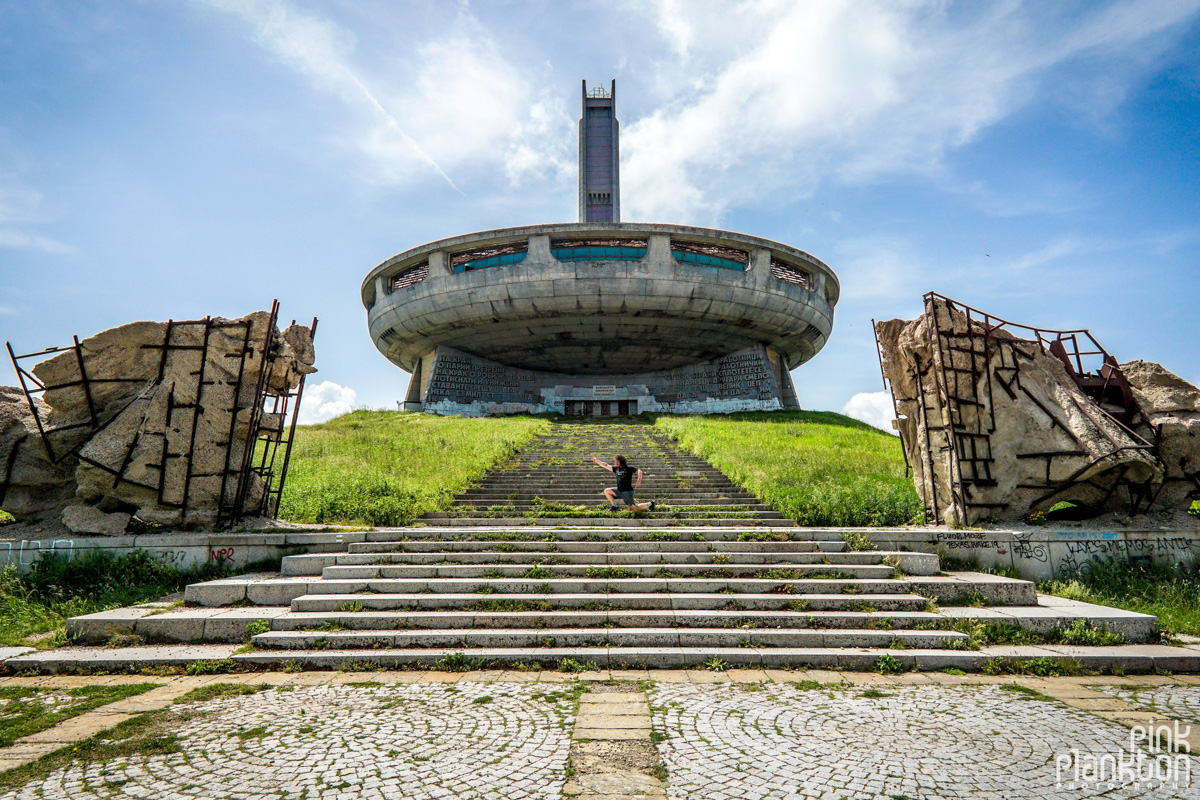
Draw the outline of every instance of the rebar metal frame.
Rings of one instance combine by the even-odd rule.
[[[1132,430],[1137,417],[1145,419],[1117,363],[1087,329],[1053,330],[1010,322],[931,291],[924,296],[924,315],[932,358],[929,364],[918,364],[915,371],[920,431],[928,462],[925,466],[927,488],[924,512],[926,522],[942,521],[935,485],[934,448],[945,451],[951,494],[965,515],[977,508],[1002,509],[1007,503],[989,503],[971,499],[974,486],[994,486],[990,437],[996,426],[993,393],[996,384],[1013,400],[1019,390],[1041,409],[1051,421],[1078,445],[1079,449],[1018,454],[1016,458],[1043,458],[1046,462],[1045,482],[1019,484],[1017,488],[1046,491],[1032,505],[1043,504],[1073,485],[1094,465],[1127,450],[1145,451],[1159,462],[1158,447]],[[1123,410],[1119,419],[1098,404],[1081,405],[1072,395],[1074,404],[1112,444],[1113,450],[1090,460],[1062,482],[1049,480],[1052,458],[1087,455],[1087,448],[1055,414],[1020,384],[1020,362],[1035,356],[1021,347],[1030,344],[1062,362],[1081,392],[1101,400],[1118,390]],[[1121,477],[1107,488],[1106,500],[1122,485],[1129,489],[1131,511],[1136,512],[1143,501],[1153,502],[1149,488]],[[873,319],[873,327],[884,385],[892,397],[894,410],[899,419],[899,403],[884,371],[882,349]],[[929,409],[923,376],[932,375],[938,406]],[[1108,432],[1107,424],[1115,425],[1135,443],[1122,444]],[[966,330],[954,331],[953,312],[962,312]],[[945,310],[949,327],[945,329],[938,313],[939,305]],[[967,367],[956,366],[955,355],[966,355]],[[995,336],[1002,329],[1016,338]],[[1000,364],[992,368],[992,358],[999,354]],[[1096,363],[1095,372],[1086,367]]]
[[[174,387],[168,394],[162,448],[158,463],[148,465],[159,477],[151,483],[131,479],[126,475],[141,434],[134,435],[118,469],[78,454],[82,447],[142,397],[138,395],[111,410],[99,412],[93,398],[92,386],[104,383],[146,383],[142,378],[100,377],[88,374],[79,338],[74,335],[72,345],[18,355],[9,341],[5,344],[49,460],[56,464],[73,455],[86,463],[113,475],[113,488],[122,483],[154,491],[160,507],[179,509],[181,521],[187,524],[194,478],[215,477],[217,473],[198,473],[193,468],[197,429],[206,404],[205,390],[215,382],[205,379],[210,357],[210,340],[214,330],[242,329],[242,343],[237,352],[223,354],[238,361],[229,408],[230,423],[226,439],[219,443],[224,452],[216,527],[232,526],[247,516],[276,516],[283,489],[305,380],[301,375],[295,392],[274,393],[266,382],[270,359],[280,346],[275,333],[279,307],[277,299],[272,305],[264,340],[253,342],[251,320],[167,320],[162,343],[141,346],[161,351],[155,385],[162,382],[170,360],[190,351],[197,353],[195,394],[178,398]],[[88,418],[50,427],[35,404],[35,395],[80,386],[87,402]],[[45,384],[24,365],[34,358],[39,362],[67,351],[75,352],[79,378],[59,384]],[[238,413],[248,407],[252,409],[241,461],[234,465],[233,445]],[[259,379],[249,406],[240,405],[247,365],[256,359],[260,362]],[[170,452],[170,437],[166,434],[179,414],[186,414],[186,450]],[[172,462],[183,459],[184,476],[179,497],[167,497],[167,472]],[[7,493],[18,447],[29,437],[21,437],[10,449],[0,484],[0,503]],[[264,481],[263,498],[251,509],[246,504],[252,472]],[[279,430],[261,431],[263,407],[269,403],[280,419]],[[199,345],[178,342],[178,333],[201,327]],[[86,428],[78,443],[61,444],[57,441]],[[283,450],[283,461],[276,480],[275,464],[280,446]],[[253,452],[260,442],[263,446],[262,458],[256,460]],[[314,336],[317,322],[314,317],[312,328]],[[284,375],[284,386],[291,376]]]

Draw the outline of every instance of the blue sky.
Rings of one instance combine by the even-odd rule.
[[[578,83],[617,80],[622,136],[622,212],[625,220],[691,223],[743,231],[799,246],[832,265],[844,286],[831,340],[822,353],[793,374],[804,407],[854,410],[870,418],[884,406],[869,320],[919,314],[923,292],[935,290],[1010,319],[1050,327],[1089,327],[1117,358],[1157,360],[1189,381],[1200,382],[1200,2],[976,2],[837,0],[806,2],[428,2],[245,0],[58,2],[0,1],[0,338],[27,352],[133,320],[242,315],[280,297],[286,319],[321,318],[308,414],[324,416],[352,405],[396,407],[408,378],[373,349],[358,296],[360,281],[375,264],[418,243],[466,231],[575,218]]]

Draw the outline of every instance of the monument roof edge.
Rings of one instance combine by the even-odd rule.
[[[373,291],[373,282],[381,273],[407,261],[417,261],[420,256],[437,251],[493,241],[497,244],[532,236],[580,233],[678,234],[771,249],[808,261],[834,282],[835,294],[841,285],[834,270],[818,258],[799,248],[762,237],[739,232],[675,224],[618,222],[620,223],[571,222],[567,223],[548,223],[492,229],[462,234],[429,242],[399,253],[383,261],[370,271],[362,282],[361,293],[364,298]]]

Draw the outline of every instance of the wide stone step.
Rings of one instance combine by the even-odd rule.
[[[546,501],[586,503],[596,501],[597,495],[601,495],[604,487],[598,487],[593,490],[583,491],[567,490],[550,492],[544,491],[530,492],[494,491],[481,489],[466,490],[454,502],[487,502],[504,503],[512,501],[531,501],[535,495]],[[653,494],[654,498],[664,503],[679,505],[690,505],[699,502],[706,502],[715,504],[752,503],[759,502],[754,495],[738,491],[698,490],[671,489]],[[636,491],[636,495],[647,495],[644,487]]]
[[[530,564],[509,565],[496,563],[486,564],[417,565],[413,564],[366,565],[337,565],[324,568],[321,575],[326,580],[429,579],[527,579],[543,581],[570,578],[602,579],[613,578],[627,579],[642,578],[672,579],[679,578],[701,578],[725,581],[786,578],[799,579],[829,575],[835,570],[843,576],[861,579],[891,578],[896,570],[888,565],[822,564],[789,564],[785,567],[765,564],[685,564],[665,562],[656,564]]]
[[[677,594],[726,592],[733,596],[742,593],[773,593],[788,594],[829,593],[864,594],[909,591],[907,582],[885,578],[882,574],[867,578],[835,577],[831,568],[825,568],[831,577],[822,579],[815,572],[802,579],[724,578],[555,578],[450,578],[410,579],[384,578],[320,580],[320,591],[331,594],[386,593],[449,593],[491,591],[498,594],[549,595],[563,593],[660,593]],[[895,571],[885,566],[882,570],[889,576]],[[838,568],[839,573],[849,574],[849,568]]]
[[[524,518],[529,527],[565,527],[569,526],[584,527],[593,526],[598,527],[611,526],[635,528],[640,527],[660,527],[671,524],[671,518],[643,513],[643,516],[619,516],[623,512],[597,517],[536,517]],[[736,527],[757,526],[788,527],[796,525],[793,521],[784,519],[690,517],[679,521],[679,525],[714,527]],[[423,518],[419,522],[429,526],[444,526],[448,525],[477,527],[490,526],[512,526],[515,518],[495,517],[465,517]]]
[[[472,565],[477,566],[523,565],[526,569],[540,563],[563,565],[596,566],[693,565],[811,565],[815,564],[846,565],[877,565],[887,556],[876,551],[835,553],[770,551],[723,553],[705,550],[690,552],[611,552],[594,548],[586,552],[577,552],[537,550],[513,552],[500,552],[493,549],[471,551],[435,550],[424,552],[371,552],[336,554],[318,554],[286,557],[283,561],[281,574],[285,576],[320,575],[326,567],[401,565],[430,566]],[[937,556],[922,554],[904,554],[909,561],[920,559],[930,562],[930,574],[936,574]]]
[[[1095,648],[1086,652],[1070,647],[997,647],[974,651],[944,649],[826,648],[688,648],[684,647],[572,648],[387,649],[379,650],[265,650],[231,656],[233,661],[260,668],[284,668],[293,664],[308,669],[340,669],[367,664],[381,668],[436,667],[448,656],[483,668],[528,667],[621,669],[636,668],[702,668],[715,665],[732,668],[777,668],[800,667],[858,671],[874,671],[885,656],[906,670],[931,671],[952,668],[978,672],[998,660],[1020,661],[1035,658],[1042,665],[1060,663],[1069,668],[1132,674],[1160,672],[1200,672],[1200,652],[1169,647],[1144,645],[1135,647]],[[78,666],[68,658],[27,656],[9,661],[10,666],[48,671]],[[108,658],[115,665],[123,663],[115,653]]]
[[[968,643],[970,637],[953,631],[872,630],[866,629],[823,630],[818,629],[626,628],[577,629],[573,628],[511,629],[456,629],[348,631],[273,631],[252,636],[254,647],[273,649],[475,648],[604,647],[676,647],[699,648],[728,647],[821,647],[944,648],[955,642]]]
[[[493,475],[479,480],[466,491],[494,491],[498,483],[513,484],[523,484],[521,488],[533,492],[551,488],[551,484],[558,483],[570,484],[566,488],[583,491],[614,484],[615,476],[603,474],[593,474],[587,477],[557,476],[547,474],[523,477]],[[694,474],[683,475],[678,473],[674,475],[658,474],[651,476],[643,472],[642,489],[651,484],[662,484],[679,491],[698,492],[727,491],[752,494],[723,476],[701,476]],[[690,485],[705,482],[708,486]]]
[[[349,544],[349,554],[461,552],[524,552],[536,554],[571,553],[704,553],[725,554],[771,552],[788,553],[831,553],[816,541],[741,540],[693,539],[690,535],[662,531],[675,539],[644,538],[657,532],[636,531],[628,534],[629,539],[611,539],[611,532],[606,538],[548,541],[540,537],[534,540],[466,539],[444,539],[433,534],[441,534],[442,530],[428,531],[415,529],[405,534],[414,536],[412,540],[359,542]],[[297,559],[331,557],[336,552],[288,557]],[[829,544],[839,547],[837,553],[845,546],[840,539]],[[565,536],[569,532],[555,531],[557,537]],[[592,536],[602,537],[605,532],[597,531]]]
[[[622,502],[618,511],[610,511],[604,506],[574,510],[569,508],[519,509],[507,506],[493,509],[478,507],[452,507],[446,511],[428,513],[422,517],[422,521],[464,518],[494,514],[502,518],[511,519],[523,517],[533,519],[533,514],[570,518],[599,519],[612,518],[630,514]],[[754,511],[726,510],[718,507],[682,511],[671,509],[644,510],[637,512],[646,521],[679,519],[684,520],[709,519],[784,520],[782,513],[771,511]]]
[[[920,625],[941,627],[949,622],[942,614],[923,611],[834,611],[812,610],[802,612],[711,609],[689,610],[648,610],[634,609],[594,611],[574,609],[568,610],[495,612],[466,610],[427,611],[293,612],[273,617],[270,629],[277,631],[302,630],[383,630],[473,628],[496,629],[519,628],[646,628],[788,628],[901,630]],[[240,634],[229,641],[242,641]]]
[[[1012,647],[1008,646],[986,647],[978,651],[935,649],[742,647],[724,648],[661,647],[416,649],[346,650],[263,650],[237,653],[233,644],[220,645],[107,648],[73,647],[18,656],[2,662],[9,670],[42,674],[104,670],[126,672],[148,667],[183,667],[202,659],[227,659],[251,669],[288,669],[438,668],[446,658],[480,668],[611,669],[646,668],[821,668],[849,671],[873,671],[885,656],[905,670],[930,671],[953,668],[977,672],[998,661],[1019,662],[1035,659],[1040,666],[1061,663],[1063,667],[1121,674],[1200,672],[1200,651],[1162,645],[1083,648],[1067,646]]]
[[[606,487],[614,485],[614,480],[611,476],[607,479],[556,479],[543,476],[515,477],[506,476],[485,479],[476,486],[498,491],[519,492],[523,494],[537,494],[543,491],[573,491],[583,493],[602,490]],[[681,480],[664,476],[652,478],[645,477],[638,491],[674,491],[692,489],[705,491],[738,490],[736,485],[724,478],[688,475]]]
[[[845,611],[868,604],[879,611],[922,611],[928,609],[929,601],[918,595],[898,593],[861,595],[812,593],[804,595],[699,593],[674,595],[663,593],[596,593],[567,593],[554,595],[451,593],[310,594],[298,596],[290,604],[294,612],[351,612],[355,611],[461,609],[478,612],[535,611],[551,611],[557,609],[605,610],[711,610],[720,609],[742,611]]]
[[[599,500],[593,495],[584,498],[572,499],[559,499],[540,496],[541,502],[536,501],[530,497],[519,499],[485,499],[461,498],[454,501],[452,508],[457,509],[471,508],[476,509],[498,509],[522,511],[542,511],[548,503],[571,506],[581,506],[588,509],[604,508],[607,504],[602,495]],[[724,498],[706,498],[702,499],[649,497],[640,492],[635,497],[640,502],[645,502],[653,498],[657,504],[659,512],[709,510],[718,512],[735,511],[746,511],[769,512],[774,511],[768,504],[751,501],[743,501]],[[619,505],[624,503],[618,499]]]
[[[444,594],[503,595],[537,599],[559,594],[602,596],[662,597],[686,603],[688,595],[707,594],[734,599],[750,594],[763,593],[783,597],[812,594],[840,594],[870,599],[871,595],[912,592],[946,605],[1032,606],[1038,604],[1033,582],[968,572],[929,576],[907,576],[901,579],[845,579],[837,578],[798,580],[717,580],[704,578],[560,579],[472,579],[442,578],[407,580],[383,579],[346,581],[307,577],[273,577],[246,575],[187,585],[184,601],[204,606],[227,606],[245,603],[266,606],[286,605],[306,594],[351,595],[361,599],[377,594],[415,594],[428,597]],[[651,608],[664,607],[656,602]]]
[[[943,629],[969,619],[1023,628],[1044,634],[1070,627],[1081,620],[1096,628],[1120,634],[1127,643],[1153,642],[1158,640],[1158,625],[1153,616],[1042,595],[1034,606],[942,607],[936,611],[876,610],[885,603],[879,596],[851,599],[844,610],[823,610],[805,598],[806,610],[783,610],[640,608],[557,608],[542,600],[534,610],[493,610],[497,604],[491,600],[482,601],[490,610],[477,610],[472,607],[420,610],[359,610],[320,612],[293,611],[287,606],[261,606],[202,608],[186,607],[171,608],[158,604],[102,611],[69,619],[65,628],[72,639],[87,643],[106,642],[115,634],[134,634],[152,641],[243,642],[251,632],[261,632],[264,620],[271,630],[386,630],[475,628],[615,628],[840,629],[897,630],[919,628]],[[505,599],[497,605],[507,607],[512,603]]]

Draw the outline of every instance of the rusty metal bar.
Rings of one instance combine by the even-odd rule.
[[[278,500],[275,505],[273,518],[278,518],[278,508],[281,502],[290,461],[290,454],[294,441],[296,428],[306,379],[307,375],[302,375],[299,382],[295,395],[296,400],[292,410],[292,418],[290,424],[290,428],[278,485]],[[315,336],[319,320],[314,316],[310,329],[310,338],[315,343]],[[906,470],[908,469],[907,456],[905,456]]]
[[[186,517],[192,477],[192,465],[194,460],[195,442],[200,416],[203,412],[202,400],[204,387],[204,378],[207,366],[209,342],[211,333],[211,317],[206,317],[201,349],[200,354],[200,363],[197,373],[196,395],[192,411],[192,423],[188,448],[180,515],[182,521],[186,521]]]
[[[217,527],[221,526],[224,520],[226,510],[231,508],[226,502],[226,494],[228,487],[228,479],[231,472],[231,463],[232,447],[236,426],[247,354],[250,350],[250,337],[252,326],[249,322],[240,323],[243,327],[243,339],[239,359],[237,375],[233,388],[230,410],[230,420],[228,434],[226,438],[224,465],[218,502],[217,521]],[[235,500],[239,489],[236,485],[234,489]],[[220,327],[233,327],[233,325],[224,325]]]
[[[949,460],[948,467],[951,493],[959,502],[963,510],[965,524],[966,506],[966,499],[963,487],[957,440],[954,434],[954,421],[950,401],[948,381],[945,370],[945,355],[943,349],[940,324],[937,313],[936,303],[926,295],[926,315],[932,315],[932,328],[934,339],[934,350],[935,386],[943,406],[943,412],[946,416],[946,422],[950,427],[947,433],[949,449]],[[948,299],[946,309],[952,323],[953,302]]]
[[[18,363],[18,358],[15,354],[10,342],[6,342],[6,346],[28,404],[40,434],[44,447],[51,462],[55,461],[53,450],[31,394],[25,382],[26,373]],[[45,386],[32,375],[28,375],[34,382],[44,390]]]
[[[73,335],[74,349],[80,374],[80,377],[88,407],[92,426],[98,425],[98,420],[95,407],[91,393],[83,357],[81,346],[77,335]]]
[[[11,478],[16,460],[16,456],[20,446],[28,437],[28,433],[26,435],[16,439],[10,449],[5,466],[5,471],[3,479],[0,483],[0,506],[2,506],[11,482]]]
[[[253,463],[253,452],[262,411],[262,404],[266,382],[269,359],[272,348],[275,327],[278,315],[279,303],[277,299],[273,302],[264,338],[261,354],[261,366],[254,394],[254,401],[251,407],[251,412],[239,476],[238,488],[234,506],[234,516],[231,522],[237,522],[244,513],[244,506],[249,484],[249,476]]]

